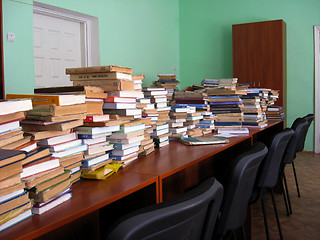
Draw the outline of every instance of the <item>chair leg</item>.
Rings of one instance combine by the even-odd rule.
[[[292,161],[292,166],[295,180],[297,191],[298,197],[300,197],[300,193],[299,186],[297,178],[297,176],[295,168],[294,161]]]
[[[264,219],[265,231],[266,235],[266,239],[269,240],[270,240],[270,238],[268,226],[267,218],[265,209],[264,198],[262,198],[261,201],[262,210]]]
[[[273,205],[275,214],[277,222],[279,232],[280,238],[280,240],[283,240],[282,232],[280,223],[277,210],[276,206],[276,202],[275,201],[273,192],[272,188],[270,189]]]
[[[291,214],[292,214],[292,210],[291,203],[290,199],[289,192],[286,179],[285,173],[283,171],[283,178],[285,186],[286,192],[286,194],[288,202],[290,213]]]
[[[281,185],[282,191],[283,196],[286,209],[287,215],[288,216],[290,216],[289,207],[288,206],[288,202],[286,196],[286,194],[283,181],[281,181]]]

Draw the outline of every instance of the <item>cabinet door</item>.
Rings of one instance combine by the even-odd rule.
[[[286,28],[284,20],[276,20],[274,21],[270,21],[251,23],[232,25],[233,39],[233,77],[237,77],[239,83],[252,83],[252,87],[259,88],[270,88],[276,90],[280,90],[280,96],[276,104],[279,105],[285,106],[286,92]]]

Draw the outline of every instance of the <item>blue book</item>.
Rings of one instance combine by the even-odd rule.
[[[175,79],[159,79],[159,81],[163,83],[166,82],[179,82]]]
[[[202,120],[198,123],[201,124],[214,124],[215,121],[213,120]]]
[[[227,101],[225,102],[210,102],[210,105],[222,105],[229,104],[227,105],[232,104],[242,104],[242,101]]]
[[[209,95],[210,99],[217,99],[232,98],[237,98],[240,96],[238,95],[220,95],[218,96],[210,96]]]

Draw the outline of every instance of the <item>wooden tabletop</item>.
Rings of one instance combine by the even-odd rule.
[[[125,173],[121,170],[104,181],[88,180],[82,180],[76,183],[72,187],[73,198],[69,200],[49,211],[41,215],[35,215],[25,220],[20,223],[9,228],[0,233],[0,239],[31,239],[42,235],[92,212],[117,200],[149,185],[155,183],[157,184],[158,179],[156,176],[133,173]]]

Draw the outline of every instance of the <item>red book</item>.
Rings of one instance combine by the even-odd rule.
[[[104,98],[104,102],[109,103],[134,103],[136,102],[136,98],[125,97],[109,96],[105,99]]]

